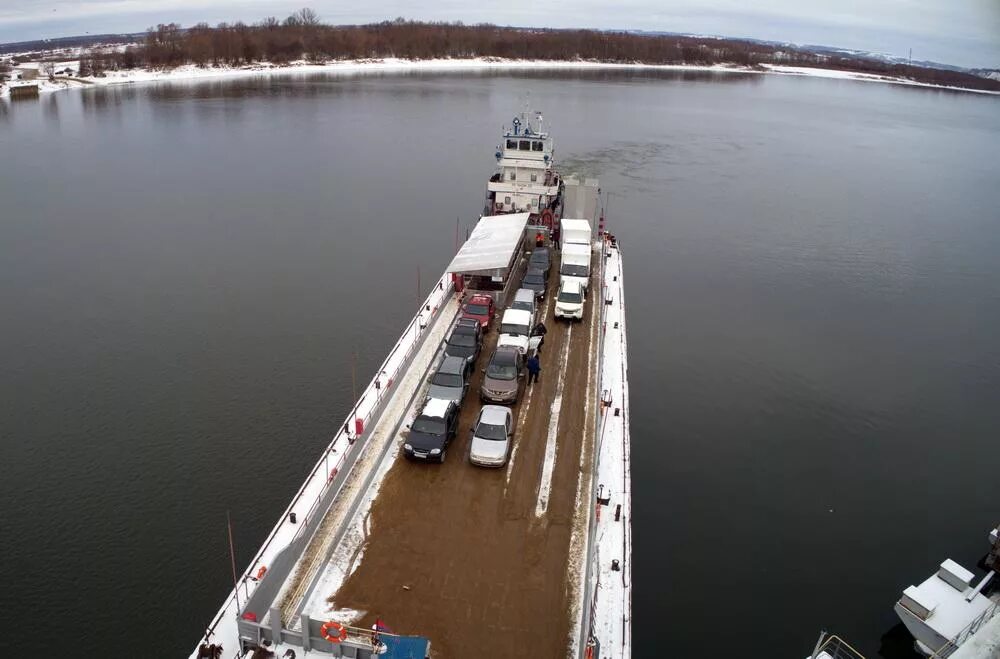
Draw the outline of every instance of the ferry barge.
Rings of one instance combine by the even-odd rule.
[[[631,525],[628,369],[622,254],[616,238],[605,229],[597,180],[562,179],[553,168],[554,150],[551,137],[521,114],[497,150],[498,171],[487,184],[487,210],[400,336],[330,443],[319,448],[317,462],[283,514],[212,620],[190,657],[455,657],[460,656],[631,657]],[[508,406],[510,448],[501,467],[488,470],[470,463],[469,452],[483,406],[478,397],[493,353],[510,349],[501,316],[512,301],[527,268],[545,250],[551,259],[551,274],[534,318],[545,325],[544,341],[522,350],[527,359],[539,346],[540,377],[532,384],[519,372],[517,400]],[[591,263],[581,319],[565,322],[553,317],[560,281],[560,224],[566,219],[586,221],[592,229],[582,236]],[[428,404],[429,381],[443,362],[452,336],[468,331],[482,342],[457,405]],[[455,409],[455,419],[446,419],[439,465],[402,459],[425,414]],[[497,314],[481,334],[478,321],[462,322],[463,307],[472,296],[492,298]],[[493,411],[481,418],[505,418]]]

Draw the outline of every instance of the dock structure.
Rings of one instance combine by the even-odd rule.
[[[542,378],[530,386],[522,379],[522,392],[512,411],[516,426],[509,462],[500,469],[477,468],[467,461],[472,428],[481,408],[478,395],[482,372],[497,341],[497,321],[488,333],[458,420],[458,433],[443,464],[415,464],[403,459],[401,447],[426,395],[426,380],[442,357],[444,341],[460,314],[460,297],[450,272],[441,278],[398,343],[209,628],[205,639],[239,651],[266,643],[279,655],[290,648],[302,656],[392,657],[429,655],[432,643],[435,656],[515,656],[528,648],[536,656],[627,657],[630,653],[630,504],[628,477],[627,367],[620,255],[617,244],[603,234],[592,244],[590,289],[582,322],[556,322],[553,310],[558,287],[559,253],[553,249],[554,262],[540,317],[549,328],[540,351]],[[506,268],[518,272],[525,245],[515,240],[515,257]]]

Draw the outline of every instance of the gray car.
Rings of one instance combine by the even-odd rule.
[[[460,405],[468,389],[471,376],[471,363],[461,356],[446,356],[443,360],[435,373],[429,380],[428,397],[453,401]]]
[[[509,307],[511,309],[516,309],[528,311],[531,315],[533,323],[534,322],[536,309],[535,292],[530,289],[525,288],[521,288],[516,291],[514,298]]]
[[[519,397],[521,380],[523,376],[523,356],[517,348],[512,346],[501,346],[495,350],[484,372],[484,376],[480,391],[480,397],[485,402],[512,404],[516,403]]]
[[[487,467],[502,467],[507,461],[512,445],[513,425],[513,416],[510,408],[496,405],[484,405],[481,410],[478,418],[472,429],[472,438],[469,457],[472,464]]]

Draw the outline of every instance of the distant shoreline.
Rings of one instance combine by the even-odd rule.
[[[999,91],[927,83],[903,78],[833,69],[767,64],[748,66],[733,64],[714,64],[710,65],[618,63],[582,60],[525,60],[484,57],[463,59],[415,59],[385,58],[354,60],[341,60],[318,64],[302,61],[279,65],[264,62],[234,67],[183,65],[168,69],[136,69],[111,71],[102,77],[69,77],[57,75],[54,82],[39,78],[39,91],[43,93],[92,86],[112,86],[153,82],[183,82],[294,74],[331,73],[339,74],[421,72],[452,72],[494,70],[654,70],[663,71],[787,75],[872,82],[1000,96]],[[0,99],[9,97],[9,87],[0,87]],[[74,60],[65,60],[70,66]]]

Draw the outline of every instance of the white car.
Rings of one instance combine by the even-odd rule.
[[[512,446],[513,426],[512,412],[510,407],[495,405],[484,405],[472,430],[472,437],[469,460],[472,464],[487,467],[502,467],[507,461]]]
[[[516,347],[522,355],[527,355],[530,345],[530,336],[532,317],[530,312],[520,309],[507,309],[501,318],[500,333],[497,343],[497,347],[508,346]]]
[[[560,282],[559,291],[555,303],[554,317],[571,320],[575,319],[579,320],[583,318],[583,314],[586,290],[577,278],[563,278]]]

